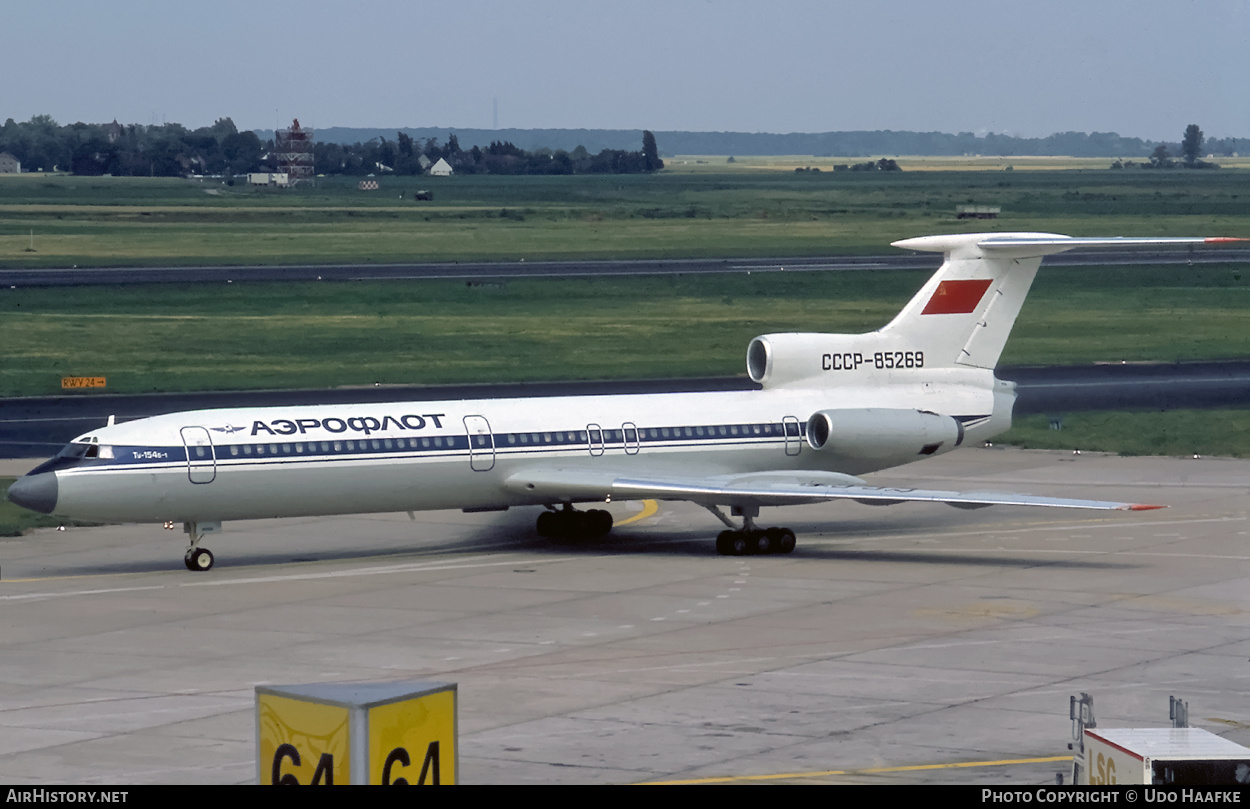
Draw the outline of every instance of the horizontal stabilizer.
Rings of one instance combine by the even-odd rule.
[[[1116,248],[1120,250],[1221,245],[1248,240],[1222,237],[1076,237],[1044,232],[1006,232],[932,235],[893,242],[894,247],[945,254],[944,264],[881,333],[901,338],[906,348],[923,351],[926,367],[955,366],[990,369],[996,365],[1044,256],[1077,249]]]
[[[1227,237],[1074,237],[1053,233],[1006,232],[992,233],[950,234],[910,238],[894,242],[892,246],[910,250],[951,254],[956,257],[970,258],[976,255],[1010,258],[1039,257],[1075,249],[1157,247],[1196,245],[1215,245],[1245,242],[1250,239]]]

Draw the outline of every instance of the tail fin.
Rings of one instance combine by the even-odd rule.
[[[945,253],[945,262],[897,316],[880,333],[903,336],[910,344],[925,346],[926,366],[959,366],[994,369],[1044,256],[1078,248],[1207,244],[1246,240],[1238,239],[1186,238],[1078,238],[1046,233],[981,233],[922,237],[893,242],[894,246],[905,249]]]

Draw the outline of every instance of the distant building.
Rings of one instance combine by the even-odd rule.
[[[17,174],[21,173],[20,162],[12,155],[6,152],[0,153],[0,174]]]
[[[247,176],[248,183],[252,185],[263,186],[288,187],[288,174],[284,173],[270,173],[260,172],[258,173],[249,173]]]
[[[957,219],[997,219],[1001,211],[1001,207],[997,206],[971,205],[958,205],[956,213]]]
[[[442,158],[441,158],[430,167],[427,173],[432,176],[450,176],[453,172],[452,167]]]

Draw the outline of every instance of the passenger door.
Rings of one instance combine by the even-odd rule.
[[[485,417],[478,415],[465,416],[463,420],[465,425],[468,438],[471,469],[475,471],[488,471],[493,468],[495,461],[495,447],[489,423]]]
[[[215,478],[215,450],[208,430],[198,426],[181,427],[180,433],[186,450],[188,463],[188,476],[191,483],[198,484],[204,484],[211,483]]]

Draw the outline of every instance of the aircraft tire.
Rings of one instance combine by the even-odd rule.
[[[595,509],[588,512],[589,532],[592,538],[599,538],[605,536],[612,530],[613,524],[613,518],[609,511],[599,509]]]
[[[718,536],[716,544],[718,552],[722,555],[739,556],[749,554],[751,547],[747,535],[742,531],[724,530]]]
[[[556,512],[548,511],[544,511],[537,517],[536,527],[537,533],[544,538],[554,538],[558,532],[559,519]]]
[[[775,538],[775,529],[752,531],[749,536],[750,542],[749,541],[750,552],[754,554],[767,554],[775,552],[777,544],[777,538]]]
[[[189,570],[199,572],[206,571],[212,568],[215,560],[213,554],[207,548],[197,548],[188,552],[184,560]]]
[[[562,512],[562,525],[560,535],[563,538],[577,540],[591,538],[594,534],[595,519],[588,513],[572,510],[570,511]]]
[[[797,542],[795,533],[790,528],[780,528],[780,538],[776,549],[778,553],[785,554],[791,553],[795,549]]]

